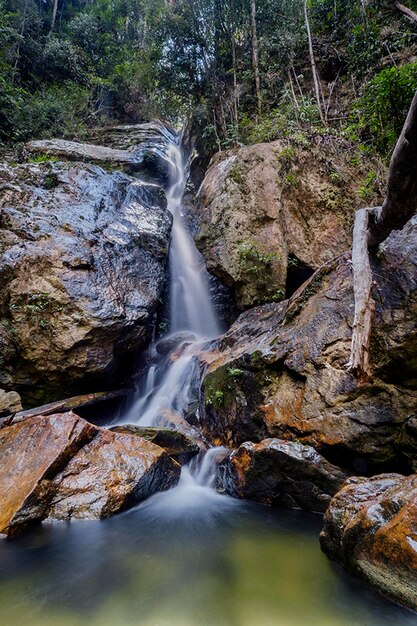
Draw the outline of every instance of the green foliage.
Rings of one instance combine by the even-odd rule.
[[[358,130],[362,135],[371,139],[375,147],[383,154],[387,154],[393,147],[399,135],[413,97],[417,89],[417,63],[412,63],[399,67],[390,67],[380,72],[365,85],[362,97],[358,101],[356,108],[357,124]]]
[[[28,160],[29,163],[48,163],[57,162],[58,160],[56,156],[45,154],[39,153],[41,154],[32,155]]]
[[[374,172],[369,172],[368,174],[362,183],[358,191],[359,196],[366,200],[372,197],[375,191],[375,187],[377,180],[377,174]]]

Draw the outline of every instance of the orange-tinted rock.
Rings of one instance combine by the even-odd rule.
[[[385,474],[368,478],[350,478],[341,490],[332,500],[324,519],[324,527],[320,537],[323,550],[331,557],[352,571],[363,576],[383,593],[412,608],[417,610],[417,475],[406,477],[396,474]]]
[[[56,491],[50,510],[50,517],[60,519],[82,518],[86,519],[107,517],[138,502],[158,491],[164,490],[178,483],[181,467],[160,447],[142,438],[132,435],[100,430],[94,440],[83,448],[68,464],[64,471],[54,479]]]
[[[300,284],[306,278],[302,276],[350,248],[354,210],[364,203],[358,193],[357,181],[365,178],[369,167],[361,158],[357,164],[351,163],[349,143],[342,150],[340,141],[328,138],[315,146],[313,140],[307,148],[294,141],[280,141],[247,146],[228,154],[221,153],[215,157],[200,188],[201,222],[197,243],[206,260],[209,270],[233,290],[237,303],[244,308],[264,303],[283,294],[293,278]]]
[[[20,531],[26,526],[46,517],[54,490],[51,480],[64,468],[72,456],[76,454],[80,448],[91,440],[97,431],[94,427],[74,414],[68,413],[61,415],[54,415],[46,417],[39,417],[2,429],[0,433],[0,532],[10,534]]]
[[[206,406],[200,418],[204,433],[213,443],[236,447],[246,441],[258,442],[269,437],[299,441],[312,446],[333,463],[351,467],[358,473],[379,472],[387,467],[401,470],[406,466],[417,469],[417,421],[415,415],[417,395],[417,223],[416,217],[401,232],[393,232],[372,260],[376,309],[372,327],[371,362],[373,377],[367,384],[359,385],[347,368],[350,354],[354,305],[351,263],[347,254],[324,266],[291,299],[279,304],[269,304],[244,313],[203,359],[208,364],[203,385]]]
[[[180,466],[160,447],[135,435],[115,433],[99,428],[70,412],[29,418],[0,430],[0,532],[10,535],[17,533],[49,516],[61,519],[106,517],[137,502],[156,492],[175,485],[180,476]]]
[[[224,487],[232,495],[253,500],[266,504],[279,504],[292,508],[302,508],[307,510],[325,512],[331,498],[340,488],[347,476],[341,469],[332,465],[311,447],[276,439],[267,439],[257,444],[246,442],[230,455],[230,459],[221,465]]]

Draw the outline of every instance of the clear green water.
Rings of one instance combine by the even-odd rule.
[[[298,626],[417,626],[417,616],[398,607],[366,589],[363,583],[347,576],[321,553],[318,541],[321,518],[300,512],[276,511],[224,499],[205,508],[196,505],[177,514],[166,515],[149,503],[107,521],[49,525],[18,539],[0,541],[0,626]]]

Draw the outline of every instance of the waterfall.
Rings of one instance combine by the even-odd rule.
[[[198,400],[200,372],[197,353],[205,343],[219,335],[223,330],[217,317],[210,297],[209,278],[202,255],[198,251],[186,223],[182,202],[187,180],[186,167],[180,147],[172,141],[167,146],[165,158],[169,166],[170,182],[166,195],[168,209],[174,218],[169,256],[169,320],[167,332],[160,338],[152,343],[148,351],[149,363],[147,370],[138,382],[138,387],[130,407],[123,417],[123,423],[134,423],[145,426],[170,426],[187,433],[191,428],[185,418]],[[188,467],[183,468],[180,484],[174,494],[177,502],[189,503],[188,497],[196,504],[195,494],[203,495],[209,489],[212,498],[218,495],[212,490],[219,448],[200,454]]]

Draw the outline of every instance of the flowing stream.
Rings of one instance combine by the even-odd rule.
[[[129,409],[122,419],[123,423],[134,423],[142,425],[166,425],[171,416],[183,417],[195,395],[196,390],[193,384],[198,382],[198,364],[195,355],[201,345],[220,334],[222,330],[211,300],[209,289],[209,277],[202,257],[197,250],[184,218],[182,200],[186,183],[186,168],[180,147],[175,142],[169,142],[166,158],[170,169],[170,184],[167,194],[168,208],[173,217],[172,236],[169,257],[169,319],[167,333],[157,341],[152,342],[149,352],[149,367],[139,382],[138,389]]]
[[[417,626],[416,616],[373,593],[360,581],[351,578],[321,553],[318,540],[322,517],[298,511],[277,511],[221,495],[213,488],[217,456],[223,453],[222,448],[212,448],[183,467],[180,482],[176,488],[157,494],[125,513],[103,521],[45,525],[11,541],[0,541],[0,626],[222,626],[409,626]],[[147,370],[139,381],[137,391],[122,421],[147,425],[161,424],[184,429],[198,397],[199,369],[195,355],[202,346],[222,331],[210,300],[208,276],[182,215],[182,197],[186,181],[184,165],[179,147],[170,142],[167,153],[172,177],[167,203],[174,219],[170,259],[169,328],[164,336],[153,342],[149,350]]]

